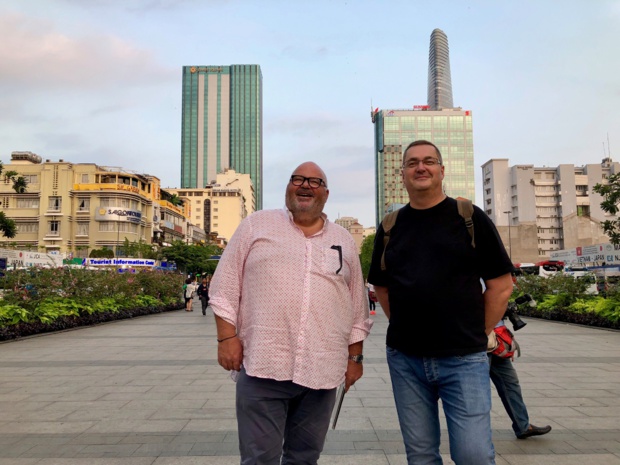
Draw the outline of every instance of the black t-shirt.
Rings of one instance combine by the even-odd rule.
[[[380,269],[384,235],[382,226],[377,230],[368,281],[374,285],[387,287],[389,292],[390,318],[386,343],[390,347],[410,355],[436,357],[463,355],[486,350],[485,317],[481,280],[493,279],[510,272],[513,267],[494,225],[483,211],[474,206],[475,249],[471,244],[471,239],[463,219],[459,214],[456,200],[448,197],[439,204],[429,209],[417,210],[407,205],[399,211],[397,220],[390,232],[390,237],[385,256],[386,271]]]

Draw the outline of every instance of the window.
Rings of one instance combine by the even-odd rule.
[[[51,196],[49,197],[48,210],[51,211],[60,211],[61,209],[62,202],[62,198],[58,196]]]
[[[196,220],[200,220],[202,218],[200,216],[196,216]]]
[[[201,210],[201,208],[196,208],[196,212],[200,212]]]
[[[39,228],[39,224],[37,223],[18,223],[16,224],[17,228],[17,232],[20,233],[38,233]]]
[[[89,175],[87,174],[82,174],[81,177],[81,183],[88,183],[89,181]]]
[[[38,184],[38,175],[34,174],[36,175],[22,175],[23,177],[27,183],[28,184]]]
[[[78,211],[82,212],[86,212],[89,211],[90,203],[90,199],[88,198],[78,198]]]
[[[77,230],[76,235],[79,236],[88,236],[89,234],[89,223],[85,222],[83,223],[78,223],[77,226]]]
[[[108,221],[106,222],[99,222],[99,232],[109,232],[116,231],[116,223],[114,222]]]
[[[197,204],[201,204],[201,200],[196,200],[195,203]]]
[[[49,221],[49,224],[48,235],[53,236],[59,236],[59,225],[60,227],[59,221]]]
[[[17,208],[39,208],[39,199],[37,198],[18,198],[17,201]]]

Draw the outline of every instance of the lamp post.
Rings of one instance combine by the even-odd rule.
[[[512,256],[511,237],[511,211],[504,211],[503,213],[507,214],[508,216],[508,222],[509,242],[509,256],[512,263]]]

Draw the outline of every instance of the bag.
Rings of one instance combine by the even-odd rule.
[[[190,284],[191,285],[187,285],[185,289],[185,298],[192,298],[194,294],[194,286]]]
[[[376,296],[375,292],[371,291],[369,291],[369,299],[373,302],[377,302],[378,300]]]
[[[516,351],[518,356],[520,356],[520,347],[511,331],[504,325],[494,328],[494,332],[496,343],[495,348],[490,353],[502,358],[513,358]]]

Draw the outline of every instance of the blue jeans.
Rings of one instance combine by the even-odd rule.
[[[524,403],[518,377],[516,372],[510,359],[503,358],[493,355],[489,355],[490,371],[490,376],[493,383],[508,415],[512,421],[512,427],[516,436],[526,432],[530,425],[528,413],[527,409]]]
[[[387,346],[387,357],[399,421],[405,445],[409,465],[439,465],[443,463],[439,452],[440,438],[440,430],[438,400],[441,399],[447,423],[449,437],[451,458],[458,465],[495,465],[495,455],[492,439],[490,418],[491,400],[488,359],[485,352],[461,356],[434,358],[409,356]]]

